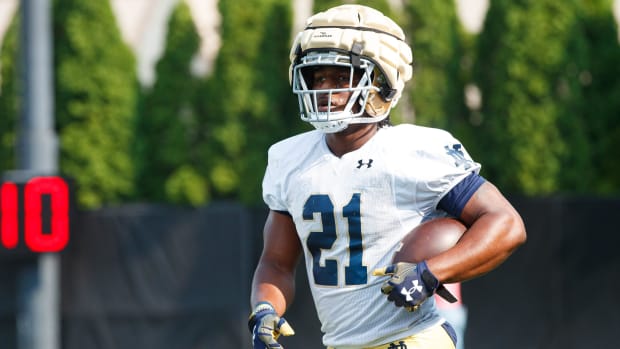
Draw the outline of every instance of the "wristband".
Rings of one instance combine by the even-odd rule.
[[[260,301],[262,302],[257,303],[253,310],[250,314],[248,320],[248,327],[251,334],[253,332],[253,328],[256,323],[256,317],[258,313],[267,311],[271,311],[275,313],[275,308],[269,302],[265,301]]]

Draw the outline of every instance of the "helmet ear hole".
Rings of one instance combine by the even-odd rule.
[[[382,98],[386,101],[392,101],[395,96],[396,96],[397,90],[389,88],[389,86],[385,85],[381,87],[380,94]]]
[[[398,90],[391,88],[384,74],[377,69],[373,69],[372,76],[373,85],[379,88],[379,94],[382,99],[386,102],[391,102],[395,96]]]
[[[365,109],[366,113],[371,116],[374,117],[378,116],[385,115],[389,112],[391,107],[392,101],[384,99],[381,94],[373,90],[369,94]]]

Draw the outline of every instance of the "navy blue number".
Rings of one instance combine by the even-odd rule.
[[[315,283],[322,285],[336,286],[338,282],[337,260],[325,260],[325,267],[320,266],[321,252],[322,249],[330,249],[333,245],[337,238],[335,225],[334,210],[333,204],[327,195],[312,195],[305,203],[303,211],[303,216],[304,220],[314,220],[314,213],[320,213],[323,230],[319,231],[310,232],[307,241],[307,246],[313,257],[313,272]]]
[[[321,218],[322,231],[311,231],[306,242],[313,259],[313,265],[312,270],[315,283],[320,285],[333,286],[338,285],[338,261],[331,259],[325,259],[325,266],[320,266],[321,253],[322,249],[331,249],[337,238],[333,204],[328,196],[316,194],[310,197],[304,205],[303,216],[304,220],[314,220],[314,213],[319,213]],[[347,205],[343,207],[343,215],[348,221],[349,233],[349,262],[345,269],[345,285],[351,285],[365,284],[367,280],[367,267],[362,265],[363,246],[361,228],[360,205],[360,193],[355,193]]]
[[[349,265],[345,269],[345,281],[347,285],[352,285],[367,284],[367,267],[362,265],[363,249],[360,210],[360,193],[355,193],[349,203],[343,207],[343,216],[348,219],[349,235],[349,257],[350,255]]]

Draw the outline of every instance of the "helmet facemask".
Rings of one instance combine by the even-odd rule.
[[[380,97],[380,88],[375,80],[379,73],[374,63],[360,56],[359,64],[352,64],[350,55],[332,51],[323,52],[322,51],[310,52],[299,59],[299,63],[295,64],[292,74],[293,92],[298,96],[301,119],[312,124],[316,128],[327,133],[339,132],[345,129],[349,124],[362,123],[376,123],[388,116],[389,108],[376,108],[382,109],[383,113],[377,115],[376,110],[367,110],[369,101]],[[313,71],[320,66],[334,66],[349,69],[349,88],[313,89]],[[332,110],[332,100],[335,94],[347,92],[351,94],[343,110]],[[321,110],[320,105],[326,103],[327,100],[327,110]],[[355,82],[359,76],[359,81]]]

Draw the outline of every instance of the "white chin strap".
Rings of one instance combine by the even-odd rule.
[[[336,133],[344,130],[348,127],[349,123],[345,120],[340,120],[336,121],[323,121],[325,122],[317,121],[316,122],[312,121],[308,122],[313,125],[316,129],[321,131],[325,133]]]
[[[385,116],[379,117],[361,117],[328,121],[309,121],[316,129],[321,131],[325,133],[336,133],[345,130],[349,125],[354,124],[361,124],[376,123],[380,122],[386,118],[387,114],[383,115]]]

